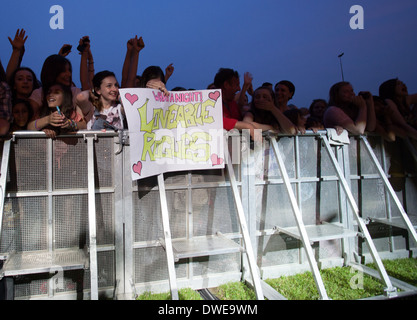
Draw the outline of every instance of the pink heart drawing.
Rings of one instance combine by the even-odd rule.
[[[142,162],[140,161],[139,161],[135,164],[134,164],[132,168],[133,172],[137,173],[137,174],[141,175],[142,166]]]
[[[209,93],[209,98],[215,101],[217,101],[218,97],[219,99],[220,93],[219,91],[216,91],[214,92]]]
[[[221,158],[219,158],[217,154],[212,154],[211,156],[212,166],[219,165],[221,165],[222,164],[224,160]]]
[[[125,97],[132,105],[138,100],[138,96],[135,94],[131,95],[130,93],[126,93],[125,96]]]

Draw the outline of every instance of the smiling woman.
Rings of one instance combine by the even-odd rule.
[[[92,130],[104,130],[108,129],[117,131],[118,130],[124,129],[124,111],[122,106],[119,102],[119,85],[115,75],[113,72],[105,70],[97,73],[92,79],[93,87],[93,91],[87,90],[80,93],[77,97],[77,104],[86,109],[93,109],[94,114],[87,124],[87,129]]]
[[[85,129],[85,122],[83,118],[81,110],[78,107],[74,110],[72,102],[73,101],[71,89],[70,88],[59,83],[51,85],[47,92],[46,91],[45,99],[38,113],[33,120],[28,125],[28,130],[44,131],[48,137],[53,138],[64,132],[72,132],[81,129]]]

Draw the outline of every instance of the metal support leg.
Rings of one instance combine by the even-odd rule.
[[[391,185],[387,177],[370,145],[368,141],[365,136],[359,136],[363,141],[366,148],[377,169],[379,174],[385,185],[388,191],[395,203],[400,212],[405,224],[406,224],[408,230],[416,242],[417,244],[417,234],[415,229],[403,207],[401,203]]]
[[[88,165],[88,210],[89,232],[89,248],[90,270],[91,292],[91,300],[98,300],[98,271],[96,233],[96,213],[95,190],[94,163],[94,143],[95,137],[91,136],[86,137],[87,143]]]
[[[359,210],[352,193],[343,174],[333,153],[330,146],[329,142],[325,136],[321,135],[320,137],[324,143],[328,154],[330,158],[337,173],[340,182],[347,196],[353,212],[356,219],[359,227],[364,236],[372,257],[376,265],[382,279],[386,286],[386,294],[391,296],[395,295],[396,290],[393,286],[385,269],[370,235],[365,223],[359,214]]]
[[[259,272],[257,266],[251,241],[247,226],[246,220],[243,208],[242,203],[237,186],[236,179],[234,173],[233,166],[229,151],[227,142],[226,140],[224,144],[225,152],[225,156],[227,156],[226,162],[227,166],[227,170],[229,177],[232,189],[237,210],[238,217],[245,247],[250,270],[256,294],[258,300],[263,300],[264,298],[261,285]]]
[[[175,266],[174,257],[170,227],[169,220],[169,216],[166,196],[164,178],[163,174],[158,174],[158,186],[159,190],[161,207],[162,215],[163,228],[165,247],[167,259],[168,266],[169,280],[171,295],[172,300],[179,300],[176,278]]]
[[[306,251],[308,260],[320,295],[321,299],[325,300],[329,299],[322,280],[318,267],[317,263],[314,257],[314,253],[310,243],[306,229],[302,220],[302,215],[297,203],[297,201],[291,186],[290,180],[280,153],[278,147],[277,140],[271,137],[271,141],[275,155],[277,159],[281,174],[289,196],[293,211],[300,234],[303,245]]]

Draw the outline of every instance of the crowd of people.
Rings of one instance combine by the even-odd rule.
[[[137,75],[139,54],[145,47],[142,37],[135,37],[128,40],[120,85],[114,72],[107,70],[96,72],[89,36],[82,37],[77,48],[80,54],[80,88],[75,85],[72,78],[72,64],[66,57],[71,51],[71,45],[63,45],[58,54],[52,54],[44,60],[39,80],[31,68],[20,66],[25,52],[26,30],[18,29],[13,39],[9,37],[12,53],[5,70],[0,60],[0,137],[14,131],[25,130],[43,131],[49,138],[54,138],[63,133],[81,130],[122,130],[128,128],[119,94],[119,86],[125,88],[139,87],[159,90],[168,95],[167,82],[175,70],[172,64],[166,67],[165,72],[158,66],[151,66],[145,69],[141,75]],[[295,93],[295,85],[290,81],[284,79],[274,84],[266,82],[254,90],[252,75],[248,72],[244,73],[242,87],[238,71],[228,68],[220,68],[214,76],[213,82],[206,89],[221,89],[223,102],[223,125],[225,130],[238,129],[249,129],[253,137],[255,129],[268,130],[291,135],[302,134],[309,130],[315,131],[333,128],[340,134],[344,129],[353,134],[362,134],[366,132],[374,132],[381,135],[388,141],[395,141],[397,137],[417,139],[417,94],[409,94],[406,85],[398,79],[391,79],[384,82],[379,86],[379,96],[374,96],[369,92],[359,92],[356,96],[351,82],[337,82],[330,88],[328,100],[321,98],[314,98],[309,107],[299,107],[290,103]],[[176,86],[172,91],[187,90]]]

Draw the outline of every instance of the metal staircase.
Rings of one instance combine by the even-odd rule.
[[[321,277],[317,263],[315,259],[312,244],[319,241],[351,238],[359,236],[363,237],[369,249],[373,259],[377,267],[378,272],[385,286],[385,295],[389,297],[395,297],[397,290],[393,285],[382,263],[364,220],[360,215],[359,210],[344,174],[332,150],[329,142],[325,134],[320,134],[319,138],[322,142],[334,168],[337,174],[338,179],[353,213],[353,217],[357,224],[359,230],[355,231],[353,228],[337,223],[328,223],[316,225],[304,225],[301,211],[299,207],[286,169],[275,136],[268,136],[271,142],[288,195],[290,199],[293,212],[296,222],[296,226],[283,228],[279,226],[274,226],[277,232],[286,234],[301,241],[306,252],[309,264],[321,299],[325,300],[329,299]],[[348,254],[348,264],[356,264],[352,260],[352,254]]]
[[[203,237],[194,237],[186,239],[172,239],[169,223],[169,214],[165,190],[165,186],[163,174],[158,175],[158,183],[161,205],[163,229],[164,238],[160,240],[161,245],[165,248],[167,259],[171,297],[174,300],[179,300],[175,269],[175,263],[180,259],[216,255],[239,252],[245,253],[247,259],[252,280],[257,299],[262,300],[264,299],[260,277],[254,254],[241,199],[239,192],[227,143],[224,143],[227,169],[236,207],[243,242],[242,246],[218,232],[214,235]]]
[[[408,215],[404,209],[399,199],[390,183],[386,174],[384,170],[378,160],[369,143],[369,142],[365,136],[360,136],[360,140],[361,139],[372,161],[378,172],[379,177],[381,178],[387,191],[388,191],[388,195],[394,202],[401,216],[394,217],[388,212],[386,217],[377,218],[372,217],[368,218],[373,221],[407,230],[417,244],[417,215]],[[415,148],[407,138],[405,142],[415,161],[417,160]]]

